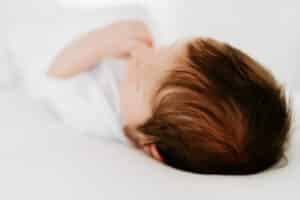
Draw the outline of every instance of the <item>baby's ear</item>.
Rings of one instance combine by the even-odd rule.
[[[131,127],[127,126],[123,129],[125,129],[125,134],[130,141],[138,148],[139,148],[156,160],[163,162],[163,159],[158,150],[156,144],[152,143],[153,142],[153,138],[150,137],[145,135],[141,132]]]
[[[135,128],[133,127],[125,126],[124,130],[125,135],[132,143],[135,147],[140,148],[142,148],[147,145],[144,144],[150,143],[151,140],[142,133]]]
[[[158,150],[156,144],[149,144],[148,147],[148,152],[151,157],[160,162],[164,162],[163,159]]]

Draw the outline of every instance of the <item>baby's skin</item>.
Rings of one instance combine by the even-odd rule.
[[[74,40],[61,51],[54,60],[48,71],[49,76],[60,79],[67,79],[77,75],[82,72],[91,70],[99,62],[105,58],[118,58],[127,60],[127,72],[125,77],[122,81],[120,87],[120,103],[122,119],[126,127],[133,127],[138,124],[142,123],[151,116],[151,101],[155,90],[168,71],[175,66],[175,62],[180,56],[184,54],[184,45],[181,43],[176,43],[170,46],[156,48],[149,28],[143,22],[137,21],[119,21],[104,27],[99,28],[84,35],[79,38]],[[158,161],[163,161],[154,144],[147,144],[147,139],[141,134],[131,134],[134,132],[124,129],[125,134],[133,144]]]

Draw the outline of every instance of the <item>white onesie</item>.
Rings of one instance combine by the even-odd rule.
[[[43,100],[57,115],[57,117],[67,125],[76,129],[84,133],[104,137],[112,137],[120,139],[123,141],[126,140],[122,128],[123,127],[120,110],[120,95],[119,88],[121,79],[124,78],[126,65],[126,61],[122,60],[111,59],[102,61],[92,70],[88,72],[84,72],[70,79],[64,80],[57,79],[46,76],[44,83],[43,90],[40,94]]]

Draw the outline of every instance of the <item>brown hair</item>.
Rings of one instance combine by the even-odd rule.
[[[268,168],[282,158],[284,154],[284,145],[287,140],[290,127],[291,113],[282,87],[267,70],[251,58],[239,50],[227,44],[206,38],[197,38],[187,44],[187,55],[188,59],[184,64],[184,68],[173,70],[163,82],[157,93],[161,97],[153,106],[153,115],[144,123],[136,128],[145,135],[154,138],[154,142],[165,163],[179,169],[200,173],[229,174],[252,174]]]

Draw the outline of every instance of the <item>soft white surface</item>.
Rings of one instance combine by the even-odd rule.
[[[38,98],[49,105],[49,109],[54,111],[60,119],[70,126],[79,130],[85,133],[107,136],[114,135],[124,140],[121,128],[119,110],[115,110],[119,107],[119,75],[118,71],[126,67],[125,63],[114,61],[101,62],[94,71],[81,74],[68,80],[59,80],[48,77],[46,73],[49,67],[59,52],[73,40],[77,39],[82,35],[88,32],[119,20],[139,20],[149,23],[146,10],[139,6],[129,5],[86,11],[75,9],[68,9],[54,17],[42,17],[25,21],[21,23],[17,23],[8,30],[8,47],[15,61],[16,67],[15,71],[18,73],[18,85],[25,89],[31,96]],[[93,75],[97,74],[96,79]]]
[[[113,0],[115,1],[107,0],[96,0],[98,1],[92,0],[86,0],[82,1],[74,0],[59,0],[59,2],[62,6],[67,7],[71,7],[88,8],[101,7],[124,4],[133,3],[140,3],[143,1],[139,0]]]
[[[50,16],[50,17],[55,15],[55,13],[59,11],[59,6],[55,1],[39,0],[28,0],[24,1],[14,0],[1,0],[0,13],[0,74],[0,88],[6,88],[11,87],[15,84],[16,78],[15,72],[13,68],[14,64],[14,60],[11,57],[11,55],[7,48],[7,30],[11,28],[11,26],[17,23],[23,22],[29,19]]]
[[[121,60],[110,60],[104,60],[97,64],[92,71],[86,72],[67,80],[61,80],[48,77],[46,74],[36,74],[44,78],[33,77],[36,83],[41,86],[38,92],[31,90],[29,95],[47,105],[50,112],[52,112],[57,119],[63,123],[85,134],[95,135],[103,137],[115,138],[121,141],[126,140],[122,130],[122,124],[119,105],[120,103],[119,91],[120,81],[124,78],[125,74],[126,63]]]
[[[88,32],[119,20],[125,20],[129,19],[145,21],[151,25],[151,23],[147,15],[147,11],[141,7],[133,5],[121,6],[102,9],[98,9],[86,11],[78,9],[67,9],[54,17],[41,17],[34,19],[29,19],[19,23],[16,23],[8,29],[7,39],[8,47],[14,59],[17,68],[18,76],[23,78],[24,86],[27,89],[32,93],[41,93],[41,92],[45,86],[41,82],[50,65],[61,49],[73,40],[78,38]]]
[[[78,9],[67,9],[52,17],[41,17],[33,19],[28,19],[13,25],[8,29],[7,38],[8,47],[14,57],[17,66],[22,76],[28,77],[32,78],[37,73],[45,73],[54,58],[62,48],[73,40],[88,32],[119,20],[125,20],[130,19],[148,21],[147,11],[138,6],[121,6],[117,7],[114,7],[102,9],[98,9],[86,11]],[[36,82],[27,87],[32,88],[37,85]]]
[[[13,85],[16,78],[15,77],[15,72],[13,67],[11,66],[13,65],[11,56],[9,53],[9,52],[6,47],[7,47],[6,42],[3,41],[2,44],[4,46],[0,47],[0,88],[5,88],[9,87]]]
[[[219,176],[199,175],[178,171],[162,165],[144,155],[137,150],[112,140],[105,140],[92,136],[83,136],[74,130],[58,124],[41,104],[24,96],[20,91],[10,91],[0,92],[0,118],[1,124],[0,133],[0,199],[10,200],[29,199],[34,200],[61,199],[65,200],[100,199],[110,200],[129,199],[135,200],[142,199],[148,200],[155,199],[172,199],[176,200],[189,199],[230,199],[234,200],[271,199],[296,199],[299,195],[300,171],[299,164],[300,141],[299,130],[295,130],[291,148],[288,157],[288,165],[282,168],[270,170],[254,176]]]

